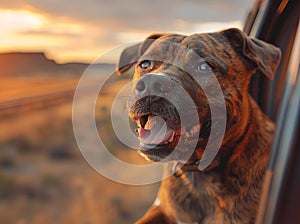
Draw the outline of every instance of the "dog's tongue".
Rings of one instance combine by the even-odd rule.
[[[147,144],[158,144],[162,143],[166,141],[170,138],[173,133],[173,131],[172,130],[168,130],[167,125],[163,118],[156,116],[149,115],[148,121],[147,122],[144,127],[145,128],[141,127],[139,129],[139,137],[142,143]]]

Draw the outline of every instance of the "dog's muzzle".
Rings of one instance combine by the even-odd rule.
[[[189,120],[183,116],[192,117],[198,116],[196,109],[193,116],[188,115],[187,108],[191,108],[193,104],[188,94],[179,81],[176,81],[174,75],[171,79],[168,74],[162,73],[145,74],[136,81],[129,105],[129,116],[137,123],[137,132],[141,147],[140,152],[147,155],[152,160],[158,160],[169,155],[177,145],[181,136],[182,136],[181,143],[183,143],[187,140],[197,142],[201,126],[202,125],[192,119],[191,124],[187,127],[186,123],[182,123],[182,119]]]
[[[161,97],[166,97],[166,93],[167,95],[171,90],[172,83],[171,80],[162,73],[157,73],[159,74],[147,74],[141,77],[137,82],[135,87],[135,91],[138,99],[142,98],[149,95]]]
[[[137,121],[139,138],[141,141],[142,145],[156,145],[164,143],[164,144],[168,143],[173,142],[177,130],[171,129],[167,122],[167,118],[169,111],[170,112],[167,108],[173,106],[167,102],[172,88],[172,80],[162,73],[155,73],[153,74],[147,74],[138,79],[135,86],[134,93],[136,102],[141,103],[142,111],[139,111],[139,119],[135,120]]]

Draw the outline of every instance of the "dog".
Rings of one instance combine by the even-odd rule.
[[[238,29],[230,28],[219,32],[196,34],[187,36],[176,34],[153,34],[143,42],[127,48],[122,52],[117,66],[117,73],[121,75],[132,71],[135,85],[129,100],[129,117],[137,123],[140,142],[140,148],[139,153],[148,160],[156,162],[161,161],[166,162],[165,172],[174,174],[163,180],[154,204],[136,224],[184,223],[254,223],[257,215],[263,180],[269,156],[274,130],[274,124],[262,111],[247,91],[252,74],[259,73],[272,80],[280,60],[281,54],[279,48],[257,39],[251,38]],[[213,135],[212,145],[220,139],[218,123],[225,120],[225,133],[221,140],[220,146],[211,163],[203,169],[199,169],[200,162],[209,141],[209,136]],[[226,112],[216,116],[215,121],[211,120],[212,113],[210,108],[218,108],[223,98]],[[223,97],[214,97],[214,91],[220,85]],[[197,112],[198,121],[190,118],[193,109]],[[190,145],[193,145],[191,154],[186,159],[186,155]],[[185,116],[186,124],[181,124],[181,116]],[[211,82],[213,76],[218,82]],[[188,103],[188,98],[192,99],[192,104]],[[165,126],[165,133],[160,131]],[[170,156],[175,149],[176,153]],[[178,110],[182,111],[180,116]]]

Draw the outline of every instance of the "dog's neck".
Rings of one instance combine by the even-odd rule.
[[[240,148],[241,146],[246,148],[250,145],[252,145],[251,140],[251,136],[259,134],[255,132],[258,132],[262,130],[253,130],[256,128],[252,124],[258,122],[264,122],[262,121],[253,121],[259,117],[265,119],[266,124],[270,123],[268,119],[262,112],[253,99],[248,95],[247,102],[247,106],[243,109],[248,111],[242,119],[248,122],[243,122],[244,127],[242,132],[239,133],[239,137],[233,141],[233,140],[225,142],[220,148],[219,152],[209,166],[202,170],[199,166],[200,165],[201,157],[196,157],[198,156],[193,155],[191,159],[187,162],[185,164],[179,161],[174,163],[172,171],[176,177],[180,177],[184,173],[191,173],[201,172],[205,173],[216,170],[226,170],[227,163],[233,161],[228,161],[233,154],[239,154]],[[267,129],[268,124],[262,127]],[[256,150],[250,147],[249,147],[249,150]],[[270,139],[266,141],[270,144]],[[254,113],[258,113],[261,115],[259,116]],[[263,132],[267,132],[267,130],[263,130]],[[253,107],[256,109],[253,112]],[[193,175],[191,174],[187,175],[189,176]]]
[[[184,173],[187,172],[208,172],[213,170],[219,166],[220,164],[220,159],[218,155],[205,169],[201,169],[200,162],[201,164],[201,160],[197,160],[189,161],[185,163],[178,161],[174,162],[172,169],[172,173],[174,173],[174,176],[179,177]]]

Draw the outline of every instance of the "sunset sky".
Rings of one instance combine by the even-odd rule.
[[[206,0],[152,0],[111,0],[107,1],[101,0],[88,0],[84,1],[74,0],[15,0],[11,1],[0,0],[0,52],[19,51],[45,51],[49,57],[61,62],[74,61],[90,62],[100,55],[120,45],[143,39],[152,33],[175,32],[185,34],[218,30],[232,26],[241,28],[249,10],[250,10],[254,0],[230,0],[226,1]]]

